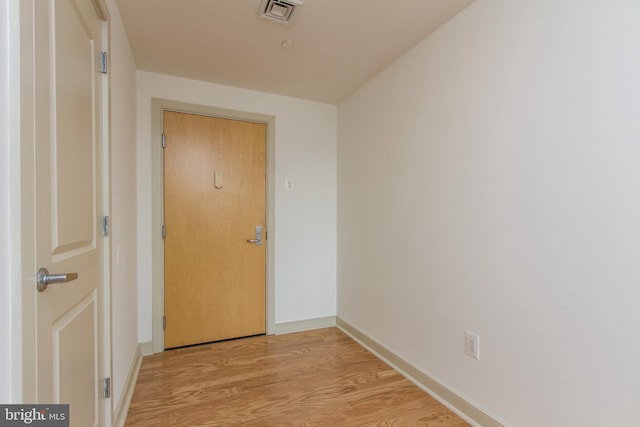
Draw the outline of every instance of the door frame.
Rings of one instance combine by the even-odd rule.
[[[10,150],[14,169],[10,171],[10,194],[12,205],[12,243],[15,247],[12,254],[11,282],[12,290],[11,300],[13,306],[11,331],[12,335],[11,344],[12,374],[11,383],[13,403],[36,404],[38,383],[36,376],[37,320],[36,261],[35,233],[36,199],[34,174],[36,169],[35,148],[35,111],[34,107],[35,83],[34,38],[34,3],[17,0],[10,0],[10,14],[19,21],[19,26],[11,29],[11,35],[20,38],[17,43],[12,44],[19,52],[14,52],[12,57],[20,60],[11,67],[20,69],[19,88],[11,88],[20,100],[13,100],[12,105],[20,104],[12,113]],[[111,238],[107,237],[98,237],[96,244],[101,246],[100,272],[101,282],[97,289],[100,301],[97,309],[99,349],[98,375],[102,379],[111,378],[112,349],[111,344]],[[96,79],[96,91],[102,91],[102,117],[98,126],[102,141],[95,154],[100,161],[101,175],[96,184],[102,187],[102,212],[97,212],[97,216],[110,215],[110,77],[109,72]],[[97,46],[95,50],[109,52],[110,40],[110,15],[105,0],[91,0],[102,23],[102,46]],[[99,425],[111,426],[113,411],[113,399],[100,396]]]
[[[274,279],[275,261],[274,257],[275,229],[275,116],[195,104],[186,103],[164,99],[152,98],[152,114],[151,132],[152,139],[151,162],[152,248],[151,260],[152,266],[152,352],[157,353],[164,351],[163,317],[164,313],[164,245],[162,237],[162,227],[164,223],[164,191],[162,134],[163,130],[163,111],[171,111],[266,124],[266,224],[268,235],[266,242],[266,335],[275,334],[275,300]]]

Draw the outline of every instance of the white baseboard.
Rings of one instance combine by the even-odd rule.
[[[274,330],[269,332],[276,334],[282,334],[302,331],[336,326],[336,316],[328,316],[324,317],[290,322],[278,323],[274,325]]]
[[[144,353],[143,348],[147,344],[151,347],[150,343],[139,343],[137,348],[135,357],[128,374],[123,392],[115,409],[113,417],[113,427],[124,427],[130,403],[132,398],[140,368],[144,354],[151,354],[149,353]]]
[[[150,341],[146,342],[140,343],[140,351],[143,356],[153,354],[153,341]]]
[[[338,317],[336,319],[336,326],[370,351],[375,355],[398,371],[430,395],[474,426],[491,427],[503,427],[503,424],[499,422],[475,406],[456,394],[385,347],[342,319]]]

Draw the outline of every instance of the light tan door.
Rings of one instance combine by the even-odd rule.
[[[164,118],[165,242],[165,348],[169,348],[265,333],[265,212],[266,124],[165,111]],[[256,239],[256,227],[262,227],[262,244],[248,241]]]
[[[99,219],[103,212],[103,188],[105,177],[102,166],[104,148],[102,135],[104,123],[102,107],[104,75],[99,71],[98,62],[102,45],[102,23],[92,0],[33,1],[34,79],[34,113],[35,263],[37,267],[45,268],[62,283],[49,284],[45,290],[37,291],[34,282],[36,328],[35,333],[35,378],[38,403],[70,403],[70,425],[80,427],[103,425],[108,416],[100,378],[106,356],[101,334],[103,314],[102,307],[104,239],[100,234]]]

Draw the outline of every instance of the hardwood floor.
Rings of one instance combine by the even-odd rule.
[[[168,351],[144,358],[128,414],[126,426],[215,426],[220,425],[275,426],[305,425],[310,426],[346,426],[365,425],[388,426],[465,426],[469,425],[335,327],[291,334],[248,338]]]

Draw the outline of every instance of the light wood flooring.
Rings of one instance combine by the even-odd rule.
[[[254,337],[167,351],[144,358],[128,414],[126,426],[216,426],[220,425],[271,426],[360,426],[365,425],[388,426],[468,426],[464,421],[336,328],[328,328],[284,335]]]

